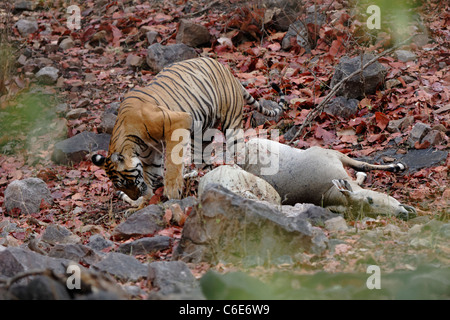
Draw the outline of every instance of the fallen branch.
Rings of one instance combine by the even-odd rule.
[[[361,73],[369,66],[375,62],[380,58],[390,53],[398,48],[402,46],[411,40],[413,36],[412,36],[389,49],[382,52],[369,61],[363,66],[361,62],[361,68],[347,76],[335,85],[323,100],[312,110],[308,114],[303,124],[299,127],[294,136],[287,144],[292,144],[295,139],[300,135],[301,135],[306,126],[310,125],[313,120],[318,115],[323,112],[324,107],[340,88],[346,82],[353,77]]]

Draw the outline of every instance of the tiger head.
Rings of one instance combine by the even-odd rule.
[[[137,200],[138,198],[147,194],[151,191],[144,180],[143,173],[143,167],[141,161],[136,157],[126,157],[123,155],[116,152],[105,157],[99,154],[92,155],[92,161],[95,165],[104,169],[116,189],[122,191],[133,200]]]

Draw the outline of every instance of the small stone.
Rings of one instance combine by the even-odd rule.
[[[392,133],[397,132],[401,132],[407,128],[413,123],[414,119],[414,117],[413,116],[410,116],[396,120],[393,120],[389,121],[389,123],[387,127],[387,131]]]
[[[49,224],[45,230],[41,238],[41,240],[46,242],[50,244],[74,244],[80,242],[80,237],[74,234],[64,227],[53,224]]]
[[[77,108],[70,111],[66,114],[66,118],[69,120],[79,119],[79,118],[87,116],[87,109],[83,108]]]
[[[432,130],[424,136],[422,140],[422,143],[426,141],[428,141],[432,146],[436,145],[439,145],[443,140],[443,135],[441,131],[437,130]]]
[[[126,63],[127,65],[135,67],[139,67],[143,64],[144,60],[142,57],[132,54],[131,54],[127,56]]]
[[[401,82],[397,79],[391,79],[387,81],[386,81],[385,85],[388,90],[393,88],[396,87],[401,86]]]
[[[211,37],[209,32],[207,28],[203,26],[184,19],[182,19],[179,26],[176,38],[177,43],[183,43],[187,45],[192,47],[196,47],[200,45],[205,44],[209,42]]]
[[[98,128],[99,130],[99,132],[105,133],[112,134],[113,129],[115,125],[117,119],[117,115],[113,114],[115,113],[106,112],[106,111],[102,114],[101,119],[101,123],[100,123]]]
[[[68,37],[61,41],[61,44],[60,42],[59,46],[62,50],[66,50],[74,47],[75,45],[75,44],[72,38]]]
[[[55,84],[58,79],[59,70],[53,67],[51,67],[47,66],[39,70],[39,71],[36,75],[36,77],[38,81],[43,83],[44,84]]]
[[[33,20],[29,20],[21,19],[15,25],[22,37],[26,37],[30,34],[35,32],[38,30],[38,26],[37,22]]]
[[[345,231],[349,228],[348,227],[344,218],[340,216],[334,218],[326,220],[325,223],[325,227],[328,231],[333,232],[341,231]]]
[[[104,238],[99,234],[94,234],[96,235],[92,235],[89,239],[89,244],[88,242],[87,246],[95,250],[101,251],[102,250],[113,246],[114,244],[113,242]]]
[[[60,115],[65,115],[68,111],[69,106],[68,105],[67,103],[60,103],[62,104],[58,104],[55,108],[56,113]]]
[[[130,242],[122,244],[118,247],[117,251],[126,254],[136,255],[143,254],[147,254],[152,253],[170,248],[172,242],[172,238],[165,236],[156,236],[152,237],[147,237],[143,238]]]
[[[409,143],[412,148],[416,142],[420,143],[422,139],[431,129],[429,125],[419,122],[414,125],[414,126],[411,131],[408,139],[408,143]]]
[[[147,40],[149,45],[151,45],[157,42],[157,37],[158,39],[159,33],[155,31],[153,31],[152,30],[147,32],[146,33]]]
[[[110,252],[104,259],[99,262],[92,265],[92,267],[103,272],[105,272],[123,281],[137,281],[148,276],[148,267],[140,262],[135,258],[131,256],[120,253]]]
[[[158,288],[161,295],[167,295],[192,290],[198,286],[197,282],[186,263],[179,261],[157,261],[149,264],[149,280],[153,288]]]
[[[113,234],[114,239],[127,239],[133,236],[146,235],[152,235],[166,227],[163,217],[164,214],[162,209],[158,206],[154,205],[150,205],[136,212],[127,219],[127,220],[116,227]]]
[[[396,50],[395,53],[398,60],[404,62],[412,61],[416,59],[417,57],[415,54],[410,51],[406,50]]]
[[[21,11],[25,10],[29,11],[33,11],[36,9],[37,5],[37,1],[33,0],[15,0],[14,3],[14,10],[17,11]]]

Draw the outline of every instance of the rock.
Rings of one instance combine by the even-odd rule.
[[[26,56],[22,54],[23,55],[20,55],[16,62],[18,62],[16,63],[20,66],[25,66],[27,62],[27,58]]]
[[[114,244],[112,241],[105,239],[99,234],[94,234],[96,235],[92,235],[89,239],[89,244],[88,242],[87,246],[95,250],[100,251],[104,249],[112,247]]]
[[[75,45],[75,43],[71,37],[69,37],[64,39],[60,42],[59,46],[62,50],[66,50],[74,47]]]
[[[340,216],[324,208],[308,203],[297,203],[293,206],[287,205],[282,205],[282,212],[285,216],[290,217],[296,217],[300,216],[300,217],[305,219],[315,226],[323,226],[326,221],[333,218],[339,217]]]
[[[410,51],[406,50],[396,50],[395,53],[397,59],[403,62],[406,62],[415,60],[417,57],[415,54]]]
[[[390,235],[395,237],[400,236],[406,234],[405,232],[402,232],[398,226],[391,224],[389,224],[382,228],[384,234],[386,235]]]
[[[328,231],[333,232],[341,231],[345,231],[349,228],[348,227],[344,218],[340,216],[334,218],[326,220],[325,223],[325,227]]]
[[[311,11],[313,12],[308,12],[307,17],[304,19],[296,21],[290,25],[287,32],[282,41],[281,45],[282,49],[287,51],[291,49],[293,43],[296,42],[299,46],[304,48],[307,53],[310,53],[316,44],[310,42],[317,38],[313,35],[309,35],[309,26],[313,30],[315,29],[317,33],[321,26],[326,20],[326,16],[318,12]]]
[[[397,120],[390,120],[388,125],[387,127],[387,131],[392,133],[397,132],[402,132],[410,126],[414,121],[414,117],[412,116],[408,116]]]
[[[113,237],[118,240],[125,239],[136,236],[152,235],[166,227],[166,224],[163,218],[164,212],[159,206],[155,205],[150,205],[136,212],[130,216],[127,220],[116,227],[113,233]]]
[[[157,42],[157,39],[160,34],[158,32],[150,30],[151,31],[146,32],[146,37],[149,45],[151,45]]]
[[[417,122],[413,127],[409,135],[408,140],[408,144],[412,147],[414,147],[415,143],[417,142],[421,143],[422,139],[426,136],[431,129],[432,128],[428,125],[420,122]]]
[[[13,286],[10,290],[11,294],[18,300],[70,300],[71,298],[65,286],[60,282],[53,279],[48,276],[38,276],[34,278],[26,285]]]
[[[328,103],[324,109],[324,112],[341,118],[348,119],[357,114],[358,110],[358,100],[354,99],[348,99],[342,96],[340,96],[335,98]]]
[[[422,229],[422,225],[418,224],[414,224],[408,231],[408,236],[411,237],[417,236],[421,231]],[[417,218],[419,218],[418,216]]]
[[[269,0],[264,3],[267,8],[265,14],[266,15],[272,16],[272,20],[274,28],[278,31],[288,31],[290,24],[298,18],[304,8],[304,4],[295,0],[277,0],[273,1]],[[267,21],[267,18],[264,19]]]
[[[324,251],[328,240],[321,229],[314,227],[303,217],[286,217],[280,212],[261,202],[245,199],[218,185],[210,185],[203,193],[199,205],[195,207],[187,219],[184,226],[181,241],[174,254],[174,258],[192,262],[207,261],[224,261],[232,263],[239,262],[248,255],[259,256],[265,261],[285,255],[294,256],[297,252],[306,251],[318,254]]]
[[[197,57],[197,54],[194,49],[182,43],[173,45],[163,46],[158,43],[156,43],[148,47],[146,61],[151,70],[156,73],[161,71],[165,67],[173,63]]]
[[[76,106],[77,110],[79,108],[83,108],[88,106],[91,102],[89,99],[81,99],[77,102]]]
[[[28,35],[33,33],[37,31],[38,29],[38,25],[36,21],[32,20],[20,19],[20,20],[16,22],[15,26],[18,30],[22,37],[27,37]]]
[[[55,258],[42,255],[30,250],[18,247],[10,247],[0,250],[0,278],[5,277],[11,277],[19,273],[31,270],[42,270],[46,269],[51,270],[57,274],[66,274],[66,268],[69,264],[70,260],[59,258]]]
[[[141,67],[142,63],[143,65],[144,60],[143,58],[137,55],[131,54],[130,53],[127,57],[126,62],[127,65],[134,67]]]
[[[71,260],[84,265],[90,265],[98,262],[102,259],[101,256],[96,253],[93,249],[81,244],[57,244],[49,251],[48,256],[58,258],[62,258]]]
[[[186,209],[194,207],[198,202],[197,198],[192,196],[191,196],[181,199],[171,199],[161,204],[161,206],[164,210],[168,208],[170,208],[175,204],[180,206],[182,212],[185,212]]]
[[[443,138],[444,134],[441,131],[437,130],[432,130],[426,134],[421,141],[422,143],[426,141],[432,146],[438,145],[445,139]]]
[[[422,231],[430,231],[434,233],[438,232],[444,223],[441,221],[434,219],[431,220],[422,226]]]
[[[88,115],[87,110],[86,108],[77,108],[69,111],[66,115],[66,119],[71,120],[78,119],[82,117],[86,117]]]
[[[56,104],[55,111],[56,113],[63,116],[68,112],[69,108],[68,104],[66,103],[61,103],[57,105]]]
[[[52,66],[54,62],[50,59],[43,57],[39,57],[41,58],[37,58],[30,60],[35,64],[36,64],[39,69],[41,69],[45,67],[50,67]]]
[[[135,258],[121,253],[111,252],[104,259],[99,262],[92,265],[93,268],[103,272],[105,272],[115,277],[124,282],[131,281],[137,281],[148,276],[148,267],[141,263]]]
[[[116,250],[121,253],[132,255],[147,254],[152,253],[170,248],[172,244],[172,238],[166,236],[162,236],[158,235],[153,237],[147,237],[143,238],[130,242],[122,244]]]
[[[53,199],[45,182],[38,178],[29,178],[21,180],[15,180],[10,183],[4,192],[6,212],[11,214],[11,210],[16,208],[19,209],[21,214],[25,214],[38,213],[40,210],[41,201],[43,200],[49,204],[53,204]]]
[[[52,155],[52,159],[55,163],[68,165],[72,163],[76,163],[84,160],[85,156],[91,152],[102,150],[108,150],[109,145],[110,135],[104,133],[100,134],[96,134],[92,132],[85,131],[70,138],[59,142],[55,144],[54,150]]]
[[[53,67],[46,66],[48,67],[44,67],[41,69],[39,71],[36,75],[37,80],[42,83],[45,84],[55,84],[58,79],[59,70]]]
[[[439,232],[440,235],[445,238],[450,238],[450,223],[445,223],[447,224],[443,224],[440,229]]]
[[[33,11],[35,10],[37,6],[37,2],[33,0],[15,0],[14,3],[14,8],[13,6],[14,11],[22,11],[26,10],[29,11]]]
[[[186,264],[181,261],[157,261],[149,264],[149,271],[148,280],[150,281],[152,288],[158,289],[158,295],[167,296],[167,295],[183,293],[187,295],[191,291],[199,286],[197,281]]]
[[[412,42],[416,44],[419,48],[424,46],[428,44],[430,40],[430,39],[427,34],[418,34],[413,37]]]
[[[309,37],[307,29],[302,21],[298,20],[290,25],[287,32],[282,40],[281,46],[283,50],[287,51],[291,49],[293,45],[296,41],[301,47],[304,47],[307,53],[311,51],[311,47],[309,43]]]
[[[236,165],[223,165],[209,172],[200,179],[198,190],[198,196],[201,197],[204,191],[208,186],[210,184],[218,184],[239,195],[245,198],[256,200],[263,200],[275,204],[281,204],[281,198],[272,186],[262,179],[244,170]]]
[[[191,47],[195,47],[199,46],[203,44],[209,43],[211,37],[209,32],[207,28],[203,26],[187,20],[182,19],[179,24],[176,39],[176,43],[183,43]]]
[[[388,90],[393,88],[396,87],[401,86],[402,83],[397,79],[391,79],[387,81],[386,81],[385,85]]]
[[[376,92],[377,87],[383,83],[386,72],[386,70],[384,66],[377,61],[365,68],[362,74],[358,74],[351,78],[345,83],[340,88],[336,94],[341,95],[349,99],[358,99]],[[350,58],[345,56],[341,58],[331,81],[331,87],[335,86],[344,78],[361,68],[361,56]],[[362,59],[363,65],[367,63],[370,60],[374,58],[374,56],[370,54],[365,54]]]
[[[42,235],[41,240],[50,244],[74,244],[80,242],[80,238],[76,235],[71,232],[67,229],[65,227],[53,224],[49,224]]]
[[[117,115],[113,113],[105,111],[102,115],[101,118],[101,123],[99,124],[98,131],[102,133],[112,134],[113,129],[115,125],[117,119]]]

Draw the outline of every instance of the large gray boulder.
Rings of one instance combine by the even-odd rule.
[[[28,178],[26,179],[12,181],[5,190],[5,203],[6,211],[13,215],[12,209],[20,210],[20,214],[30,214],[39,212],[42,199],[49,204],[53,204],[53,199],[45,182],[38,178]]]
[[[70,138],[59,142],[55,144],[54,150],[52,155],[52,159],[55,163],[68,165],[68,164],[80,162],[80,161],[84,160],[85,156],[91,152],[102,150],[108,150],[109,145],[110,135],[105,133],[99,134],[94,133],[85,131]]]
[[[189,262],[207,261],[212,262],[224,261],[237,264],[247,257],[257,257],[264,261],[287,255],[293,257],[297,254],[305,251],[320,254],[326,249],[328,239],[320,228],[315,227],[302,215],[287,217],[275,208],[260,201],[245,199],[218,185],[210,185],[202,194],[199,204],[192,211],[185,223],[181,240],[174,254],[174,258]]]
[[[349,99],[356,99],[364,97],[365,95],[374,94],[379,86],[383,84],[386,73],[386,68],[378,62],[374,62],[362,71],[363,72],[352,77],[342,85],[336,94],[341,95]],[[336,69],[331,82],[331,87],[335,86],[343,79],[357,70],[361,69],[361,59],[364,66],[369,60],[374,59],[374,56],[370,54],[365,54],[363,57],[359,56],[352,58],[346,56],[342,57]]]
[[[176,44],[172,45],[164,46],[159,43],[156,43],[148,47],[146,61],[148,65],[152,71],[158,73],[165,67],[173,63],[197,57],[195,50],[183,43]]]

